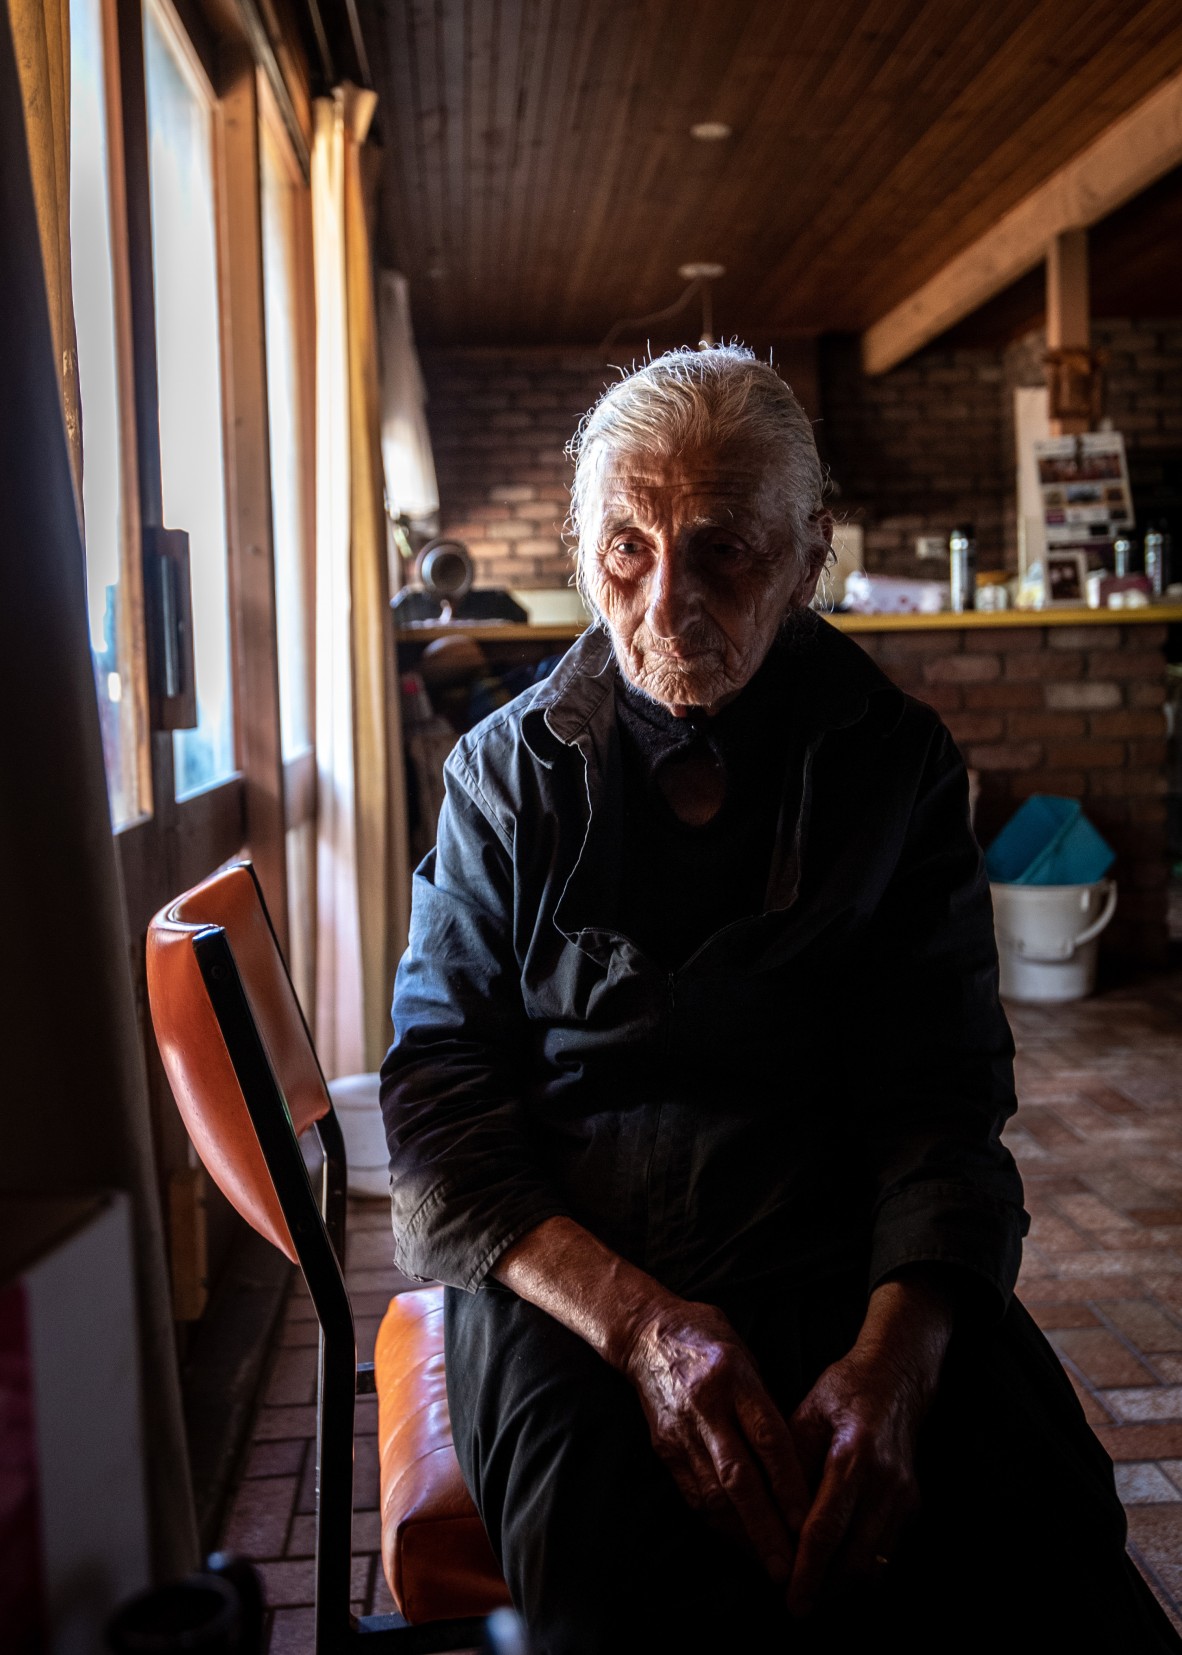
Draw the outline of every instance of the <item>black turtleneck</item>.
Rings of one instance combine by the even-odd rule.
[[[678,969],[710,936],[734,921],[763,911],[782,794],[791,700],[786,652],[777,646],[738,697],[712,718],[698,711],[681,720],[637,691],[617,673],[617,717],[623,763],[624,815],[620,925],[622,932],[669,969]],[[674,772],[705,780],[696,791],[705,799],[722,798],[716,813],[701,825],[689,825],[670,805],[668,795],[679,793]]]

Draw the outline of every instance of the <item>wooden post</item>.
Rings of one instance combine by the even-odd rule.
[[[1048,245],[1046,261],[1047,352],[1090,352],[1090,307],[1087,232],[1081,228],[1058,233]],[[1050,429],[1054,436],[1072,435],[1089,429],[1089,419],[1083,415],[1052,417]]]

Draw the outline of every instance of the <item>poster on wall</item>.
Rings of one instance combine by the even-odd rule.
[[[1123,435],[1115,432],[1100,432],[1035,441],[1034,452],[1047,546],[1105,544],[1133,525],[1133,507]]]

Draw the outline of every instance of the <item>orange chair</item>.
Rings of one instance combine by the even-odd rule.
[[[374,1365],[357,1365],[353,1318],[345,1283],[346,1170],[342,1134],[251,865],[243,862],[221,870],[170,904],[151,922],[147,947],[148,987],[155,1033],[174,1095],[192,1141],[211,1176],[243,1217],[301,1268],[321,1327],[317,1404],[316,1655],[355,1651],[435,1652],[470,1647],[480,1639],[480,1619],[509,1599],[480,1520],[462,1482],[451,1439],[443,1370],[442,1289],[430,1288],[394,1297],[379,1330]],[[376,1391],[379,1408],[383,1563],[391,1591],[403,1616],[354,1617],[349,1610],[355,1395]],[[313,1128],[324,1155],[319,1198],[313,1191],[298,1138]]]

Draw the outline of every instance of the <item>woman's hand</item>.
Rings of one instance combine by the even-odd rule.
[[[747,1542],[775,1581],[788,1582],[798,1533],[809,1504],[808,1491],[787,1424],[766,1391],[749,1353],[722,1312],[712,1306],[685,1301],[612,1251],[573,1220],[555,1216],[525,1234],[492,1266],[495,1279],[578,1334],[633,1384],[646,1417],[655,1450],[669,1468],[687,1503]]]
[[[806,1476],[816,1492],[801,1534],[787,1600],[793,1614],[807,1615],[835,1574],[869,1584],[879,1581],[919,1503],[915,1466],[918,1435],[933,1398],[952,1326],[952,1304],[937,1281],[918,1271],[880,1286],[873,1295],[855,1348],[823,1372],[789,1423]]]
[[[746,1541],[774,1582],[788,1583],[798,1535],[810,1503],[790,1429],[765,1389],[750,1354],[721,1311],[712,1306],[670,1297],[635,1324],[615,1363],[635,1387],[648,1423],[654,1449],[668,1468],[687,1503],[723,1531]]]

